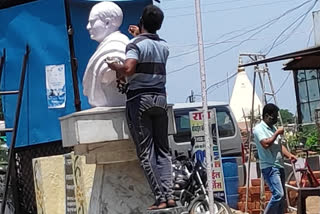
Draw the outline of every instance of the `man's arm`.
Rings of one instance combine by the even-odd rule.
[[[108,63],[109,68],[116,71],[116,72],[120,73],[121,76],[130,76],[134,74],[136,70],[137,60],[135,59],[126,59],[124,63],[125,64],[112,63]]]
[[[283,145],[282,146],[282,153],[288,158],[293,161],[296,161],[297,159],[297,157],[288,151],[286,147]]]
[[[278,128],[280,129],[277,129],[273,136],[269,138],[262,139],[260,142],[263,147],[263,148],[267,149],[268,148],[274,143],[278,136],[283,134],[284,131],[283,128]]]

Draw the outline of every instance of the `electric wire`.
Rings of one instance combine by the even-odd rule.
[[[202,14],[209,13],[223,12],[236,10],[240,9],[244,9],[256,7],[271,5],[276,5],[280,3],[288,2],[292,2],[292,0],[282,0],[278,1],[270,2],[267,3],[257,4],[242,6],[230,8],[220,9],[204,11],[203,10]],[[185,13],[187,14],[183,14],[168,16],[165,17],[167,18],[172,18],[188,16],[195,15],[195,13]]]
[[[307,16],[310,12],[316,5],[318,1],[319,0],[315,0],[313,5],[309,8],[307,12],[306,12],[300,16],[293,22],[284,29],[276,38],[273,42],[270,48],[265,54],[266,55],[270,54],[270,53],[273,49],[274,48],[278,46],[289,39],[292,34],[295,30],[299,28],[306,18]],[[286,38],[282,41],[277,44],[276,44],[277,42],[285,32],[289,29],[295,24],[299,21],[300,19],[300,21],[294,29],[288,34],[287,38]]]
[[[284,80],[281,85],[276,91],[274,94],[275,95],[279,93],[277,92],[281,92],[280,91],[284,86],[286,83],[288,79],[291,74],[291,72],[289,72],[287,76]],[[269,103],[271,101],[272,97],[270,98],[269,98],[267,102]]]
[[[219,56],[235,48],[240,46],[244,43],[250,40],[256,35],[260,33],[266,29],[270,27],[275,23],[272,22],[268,24],[267,25],[256,32],[252,34],[247,38],[243,40],[237,44],[230,47],[214,55],[207,58],[206,59],[205,61],[207,61]]]
[[[207,49],[221,44],[238,43],[242,41],[236,40],[226,40],[224,41],[218,42],[214,42],[206,43],[204,44],[204,48]],[[197,48],[189,51],[183,52],[179,54],[171,56],[167,59],[171,59],[187,55],[192,54],[198,52],[198,50]],[[271,37],[258,37],[249,39],[250,40],[264,40],[269,38]],[[198,45],[196,44],[188,44],[190,45],[186,45],[186,47],[193,46],[191,47]],[[170,46],[170,49],[176,47],[185,47],[182,45],[180,46]],[[297,34],[306,33],[304,32],[296,32],[291,35]]]
[[[240,37],[241,36],[245,35],[256,30],[260,29],[262,27],[271,23],[274,23],[278,21],[282,18],[300,8],[312,1],[313,0],[307,0],[299,5],[288,10],[283,13],[277,17],[266,22],[242,33],[234,36],[230,38],[229,39],[229,40]],[[225,34],[221,36],[228,36]],[[234,32],[233,30],[231,33]]]
[[[237,35],[230,38],[228,39],[233,39],[248,34],[248,33],[256,31],[256,32],[246,39],[242,41],[238,44],[231,47],[212,56],[205,59],[205,61],[211,60],[212,59],[223,54],[224,53],[229,51],[241,45],[249,40],[254,36],[267,28],[268,28],[276,22],[278,21],[285,16],[298,9],[302,7],[312,1],[314,0],[308,0],[304,2],[295,7],[292,8],[286,11],[279,16],[263,24],[253,28],[247,31]],[[180,68],[172,70],[173,71],[168,72],[168,74],[172,74],[193,66],[198,64],[198,60],[197,62],[192,63],[184,66]],[[319,0],[315,0],[317,1]]]
[[[314,30],[314,26],[312,26],[312,27],[309,34],[307,44],[306,46],[308,47],[311,40],[311,36]]]
[[[202,8],[203,6],[218,5],[219,5],[238,2],[241,1],[239,2],[253,1],[257,1],[255,0],[229,0],[231,1],[226,1],[206,3],[201,4]],[[166,11],[171,10],[176,10],[180,9],[193,8],[194,6],[195,5],[192,5],[188,6],[177,7],[165,8],[161,8]]]
[[[274,19],[271,20],[261,25],[260,25],[242,33],[227,39],[220,42],[210,43],[205,45],[205,48],[209,48],[214,46],[218,44],[226,43],[231,40],[242,36],[247,34],[253,31],[257,30],[265,25],[276,22],[277,21],[286,15],[287,15],[297,9],[298,9],[311,1],[313,0],[309,0],[299,5],[298,6],[287,11]],[[169,57],[169,59],[174,58],[185,55],[197,52],[198,51],[197,49],[195,50],[186,52],[175,56]],[[238,30],[237,30],[226,33],[220,36],[217,40],[235,32],[242,31],[242,29]],[[198,44],[194,44],[195,47]],[[249,40],[251,40],[250,38]]]
[[[287,81],[289,77],[291,74],[291,72],[289,72],[287,76],[279,88],[276,90],[275,95],[278,94],[278,93],[283,87]]]
[[[210,85],[206,90],[208,94],[212,93],[212,91],[213,91],[218,88],[219,88],[225,84],[230,80],[236,76],[239,72],[237,72],[233,74],[225,79]],[[209,92],[207,91],[211,90],[211,92]],[[213,89],[213,90],[210,89],[214,88]]]
[[[227,41],[215,42],[209,43],[204,45],[205,50],[207,48],[208,48],[221,44],[231,43],[240,42],[238,41],[231,41],[225,40]],[[183,56],[194,53],[198,52],[198,49],[194,49],[196,50],[186,51],[188,52],[183,52],[183,53],[172,56],[171,56],[167,59],[171,59]]]
[[[302,15],[292,23],[284,30],[282,31],[274,41],[271,47],[268,52],[269,53],[275,47],[279,45],[279,42],[277,45],[276,43],[282,35],[296,23],[300,20],[299,24],[290,32],[292,33],[302,24],[305,19],[307,15],[315,6],[318,0],[316,0],[313,5],[306,13]],[[213,92],[215,90],[219,88],[224,85],[227,81],[231,79],[238,74],[238,72],[223,80],[211,85],[207,88],[207,93],[209,94]],[[222,54],[242,44],[252,37],[252,36],[257,34],[258,33],[259,33],[270,26],[271,25],[266,25],[268,26],[261,29],[253,34],[248,38],[245,40],[244,40],[238,44],[215,55],[206,59],[206,61],[212,59],[212,58]],[[287,81],[291,73],[289,73],[279,88],[275,93],[276,94],[281,90]],[[280,42],[280,45],[290,37],[290,33],[289,35],[286,39]],[[209,92],[208,91],[214,87],[217,87],[215,88]],[[311,1],[307,1],[303,3],[303,6],[306,2],[307,3]],[[194,64],[195,63],[191,64],[194,65]],[[310,39],[310,34],[309,37]]]
[[[237,44],[233,46],[210,57],[206,58],[206,60],[209,60],[216,57],[221,55],[229,51],[230,50],[234,49],[236,47],[240,46],[244,43],[250,40],[256,35],[266,29],[270,27],[274,24],[274,21],[278,21],[279,19],[283,17],[282,15],[268,23],[267,25],[251,35],[251,36]],[[298,6],[299,9],[300,7],[300,6],[305,4],[307,2],[307,3],[311,1],[310,0],[305,2]],[[304,14],[304,15],[309,13],[310,11],[310,9],[309,9],[307,13]],[[290,9],[289,11],[291,12],[294,10]],[[315,6],[314,4],[311,8],[311,9]],[[319,0],[315,0],[316,3]],[[289,13],[283,13],[287,15]],[[273,47],[272,46],[270,50],[272,50]],[[285,32],[284,30],[283,32]]]

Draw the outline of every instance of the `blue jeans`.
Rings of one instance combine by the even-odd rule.
[[[285,176],[284,169],[282,168],[273,167],[269,167],[261,170],[264,178],[272,193],[272,197],[265,210],[264,214],[283,214],[285,210]]]

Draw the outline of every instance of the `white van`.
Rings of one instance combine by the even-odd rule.
[[[222,157],[236,157],[238,165],[239,186],[245,185],[246,177],[246,171],[244,162],[245,160],[244,153],[244,149],[239,128],[237,124],[234,116],[229,105],[230,104],[219,102],[208,102],[208,109],[216,108],[220,144],[221,146],[221,153]],[[191,150],[191,142],[190,144],[191,137],[189,117],[189,111],[198,111],[202,109],[202,103],[178,103],[173,105],[173,111],[175,120],[176,130],[176,134],[172,135],[169,135],[169,142],[173,157],[174,156],[183,154],[188,155]]]

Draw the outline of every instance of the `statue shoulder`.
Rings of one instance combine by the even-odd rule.
[[[126,43],[129,43],[130,40],[129,40],[128,36],[124,34],[119,31],[116,35],[113,35],[117,37],[117,39],[118,39]]]

